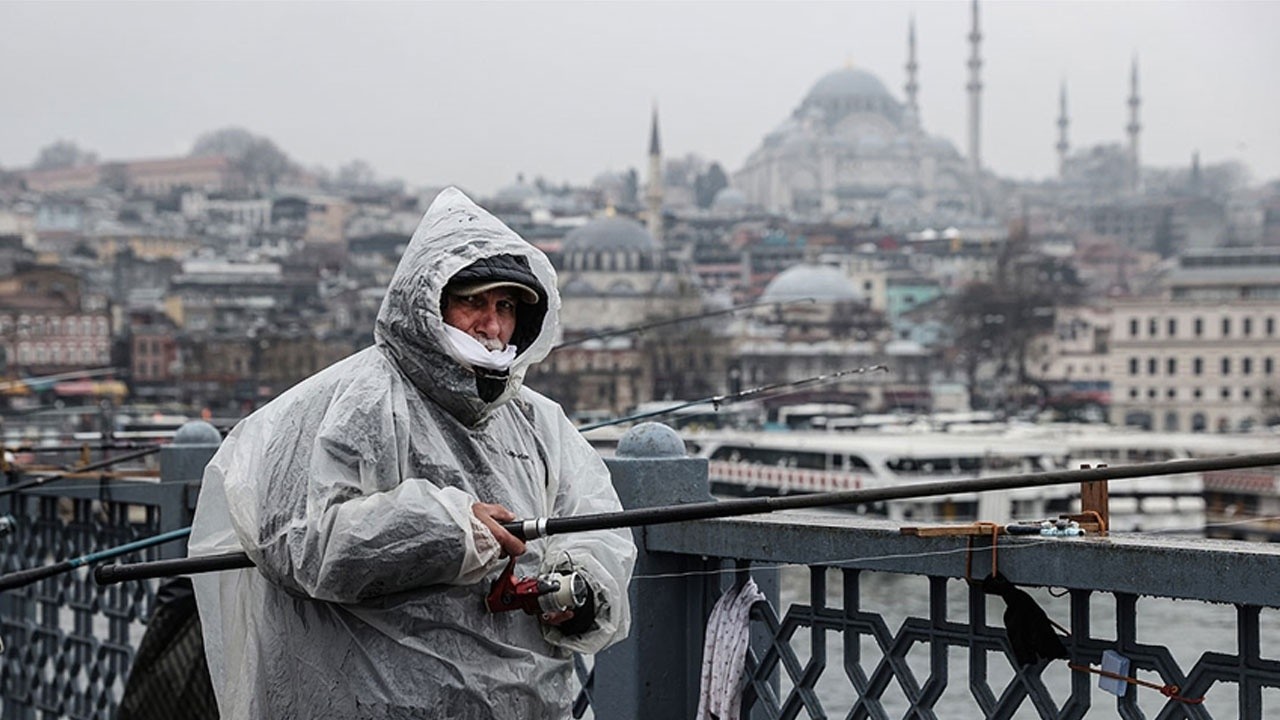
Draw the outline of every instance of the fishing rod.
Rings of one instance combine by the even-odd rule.
[[[134,449],[157,446],[155,443],[145,443],[129,440],[122,441],[76,444],[44,445],[28,445],[6,446],[1,449],[5,452],[39,454],[61,452],[69,452],[87,450],[111,450]]]
[[[958,494],[1178,474],[1280,465],[1280,452],[1203,459],[1179,460],[1126,466],[1016,474],[963,480],[936,481],[884,487],[776,497],[747,498],[638,509],[561,518],[538,518],[500,523],[504,529],[525,541],[560,534],[625,528],[768,513],[782,510],[827,507],[933,497]],[[94,578],[100,584],[254,567],[248,555],[241,551],[217,555],[131,564],[101,565],[94,569]]]
[[[688,407],[710,403],[717,412],[721,406],[784,388],[788,390],[832,381],[848,375],[863,374],[878,371],[889,371],[886,365],[872,365],[815,376],[796,381],[774,383],[747,389],[733,394],[717,395],[678,404],[673,406],[579,427],[580,433],[621,423],[666,415]],[[788,393],[779,393],[776,397]]]
[[[74,569],[106,560],[189,536],[192,528],[188,527],[131,542],[123,545],[65,560],[46,566],[22,570],[0,575],[0,591],[15,589]]]
[[[33,383],[37,385],[72,379],[96,377],[107,375],[112,375],[125,372],[126,368],[108,367],[102,368],[71,371],[49,375],[23,378],[8,381],[0,382],[0,391],[5,391],[20,386],[29,386]]]
[[[155,446],[100,461],[55,474],[40,476],[28,481],[0,488],[0,496],[21,492],[35,487],[39,487],[54,481],[109,467],[114,464],[136,459],[159,452],[161,447]]]
[[[594,340],[628,334],[643,332],[650,329],[692,321],[730,314],[753,308],[768,306],[780,307],[803,302],[812,303],[816,302],[815,298],[807,297],[783,301],[769,301],[746,304],[719,310],[705,312],[697,314],[666,319],[622,329],[601,332],[562,342],[554,347],[552,351]]]

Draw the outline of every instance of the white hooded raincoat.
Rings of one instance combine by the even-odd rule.
[[[628,530],[561,535],[531,542],[516,566],[519,577],[575,566],[596,591],[596,623],[591,631],[568,638],[521,611],[487,614],[483,598],[503,565],[495,539],[470,513],[473,501],[501,503],[521,518],[562,517],[621,509],[604,464],[554,403],[521,385],[525,370],[553,347],[560,303],[553,269],[544,255],[454,188],[441,193],[425,215],[399,263],[377,319],[375,344],[301,383],[236,426],[206,469],[190,543],[191,556],[245,550],[257,568],[196,576],[195,585],[210,667],[222,717],[234,720],[265,718],[547,718],[567,716],[571,693],[571,651],[595,652],[626,635],[630,621],[625,591],[636,553]],[[549,298],[538,338],[515,359],[505,391],[493,403],[480,400],[473,375],[445,339],[440,308],[441,290],[453,274],[480,258],[501,254],[524,256]]]

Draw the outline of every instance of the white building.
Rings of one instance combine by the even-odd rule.
[[[1113,323],[1107,367],[1112,389],[1111,421],[1161,430],[1235,431],[1273,422],[1280,414],[1280,257],[1280,249],[1235,251],[1218,250],[1211,254],[1184,256],[1164,280],[1164,292],[1157,297],[1116,300],[1112,305]]]

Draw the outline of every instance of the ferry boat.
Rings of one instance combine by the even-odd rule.
[[[1154,433],[1100,425],[1056,425],[958,424],[943,431],[916,424],[917,430],[801,431],[714,431],[681,433],[691,454],[708,458],[712,493],[727,497],[835,491],[977,477],[1220,456],[1274,451],[1278,438],[1260,434]],[[1280,481],[1271,475],[1245,478],[1238,472],[1156,476],[1109,483],[1111,529],[1117,531],[1158,531],[1203,534],[1207,523],[1239,522],[1246,516],[1280,516]],[[1034,520],[1079,511],[1079,486],[1065,485],[886,503],[856,509],[910,522]],[[607,456],[625,430],[614,427],[590,431],[586,437]],[[1260,522],[1226,537],[1255,536],[1273,531],[1280,538],[1280,522],[1271,527]]]
[[[734,432],[684,435],[693,454],[708,458],[712,493],[727,495],[778,495],[899,486],[943,480],[959,480],[998,475],[1041,472],[1063,468],[1060,444],[990,437],[954,436],[943,433],[917,434],[844,434],[828,432]],[[1003,523],[1015,519],[1039,519],[1070,511],[1071,498],[1079,491],[1070,485],[978,493],[966,493],[916,500],[893,501],[857,510],[885,515],[900,521],[983,520]]]

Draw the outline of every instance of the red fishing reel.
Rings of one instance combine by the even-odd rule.
[[[492,613],[511,611],[519,609],[530,615],[559,612],[577,609],[585,603],[589,594],[589,588],[584,578],[576,572],[565,573],[553,572],[534,577],[515,578],[514,571],[516,560],[513,556],[500,576],[495,580],[485,602],[487,609]]]

